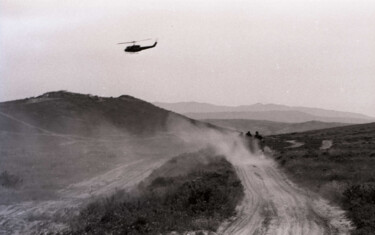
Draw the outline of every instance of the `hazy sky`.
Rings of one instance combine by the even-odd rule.
[[[35,96],[53,90],[63,90],[107,96],[116,96],[127,94],[149,101],[175,102],[180,101],[195,101],[226,105],[252,104],[257,102],[316,107],[357,112],[375,116],[375,0],[343,0],[248,0],[244,1],[232,0],[153,0],[64,0],[0,0],[0,101]],[[137,40],[146,38],[158,38],[159,43],[156,48],[135,54],[123,53],[124,46],[115,44],[119,42]],[[142,42],[146,46],[154,41]]]

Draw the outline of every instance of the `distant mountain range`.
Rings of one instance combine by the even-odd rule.
[[[154,102],[155,105],[165,109],[185,115],[188,117],[196,119],[240,119],[263,120],[278,122],[293,123],[299,123],[312,121],[344,123],[367,123],[375,121],[375,118],[358,113],[346,112],[305,107],[296,107],[273,104],[261,104],[259,103],[251,105],[233,106],[221,106],[204,103],[190,102],[168,103]]]

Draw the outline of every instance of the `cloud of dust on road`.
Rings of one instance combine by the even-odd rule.
[[[240,133],[232,131],[224,130],[205,125],[201,123],[194,123],[194,126],[191,121],[186,119],[177,118],[171,114],[168,119],[168,130],[173,133],[179,138],[186,143],[193,146],[198,149],[207,148],[213,149],[218,155],[224,155],[233,165],[254,164],[266,164],[268,161],[261,152],[258,144],[256,140],[244,136],[240,136]]]

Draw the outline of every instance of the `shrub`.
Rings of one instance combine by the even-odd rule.
[[[192,230],[205,230],[214,231],[224,219],[234,215],[236,206],[243,196],[243,187],[235,172],[234,168],[229,162],[222,158],[212,158],[209,163],[198,167],[186,175],[170,177],[156,177],[150,184],[138,187],[139,193],[133,194],[119,192],[110,197],[98,200],[92,203],[82,210],[79,216],[75,218],[70,230],[67,234],[156,234],[160,233],[164,234],[173,231],[182,232]]]
[[[3,171],[0,175],[0,185],[7,188],[12,188],[16,187],[22,183],[22,179],[19,177],[15,175],[13,175],[7,172],[8,171]]]
[[[343,196],[344,207],[348,212],[349,217],[351,218],[357,227],[356,231],[352,234],[358,234],[369,235],[374,233],[375,229],[375,184],[357,184],[349,187],[344,191]]]

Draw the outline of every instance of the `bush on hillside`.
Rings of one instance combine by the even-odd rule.
[[[371,235],[375,233],[375,184],[356,184],[358,185],[353,185],[347,188],[343,194],[344,196],[344,207],[348,212],[349,216],[358,228],[352,234]]]
[[[201,169],[204,167],[199,167],[186,175],[170,177],[157,177],[149,184],[143,187],[135,194],[119,192],[111,197],[102,199],[94,202],[81,211],[79,216],[74,221],[68,234],[163,234],[173,231],[206,230],[215,231],[223,220],[234,215],[236,206],[243,196],[243,187],[232,166],[229,162],[222,158],[217,158],[205,165],[206,171]]]
[[[13,188],[18,186],[22,183],[22,179],[19,177],[15,175],[11,174],[6,171],[3,171],[0,175],[0,185],[7,188]]]

